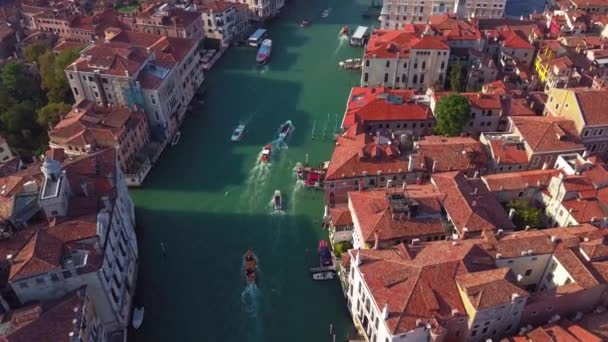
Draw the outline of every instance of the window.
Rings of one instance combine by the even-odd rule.
[[[530,276],[532,272],[532,269],[528,269],[527,271],[526,269],[525,276]]]
[[[472,337],[476,336],[477,332],[477,330],[472,330],[471,335]]]
[[[390,61],[387,60],[386,63],[386,67],[389,68],[390,66]]]
[[[79,92],[77,88],[75,87],[74,86],[73,91],[76,96],[79,96]]]
[[[486,334],[488,330],[488,327],[484,327],[482,330],[482,334]]]
[[[508,325],[506,328],[506,331],[510,331],[512,327],[512,325]]]
[[[443,70],[445,66],[445,62],[443,61],[442,60],[440,67],[441,70]]]
[[[412,81],[413,84],[416,84],[417,82],[418,75],[414,75]]]
[[[19,287],[22,288],[27,288],[29,287],[28,283],[24,281],[24,282],[19,283]]]
[[[369,67],[369,63],[370,65],[369,60],[370,59],[366,60],[365,65],[367,67]]]
[[[72,277],[72,275],[71,271],[67,270],[65,271],[63,271],[62,274],[64,278],[68,278]]]
[[[72,79],[73,79],[73,75],[72,74],[68,74],[69,78]]]
[[[425,60],[424,62],[423,60],[421,67],[422,70],[425,70],[426,64]]]
[[[368,73],[365,73],[364,76],[364,82],[368,82]]]
[[[424,83],[424,79],[425,75],[423,73],[420,78],[420,83],[423,84]]]
[[[388,73],[385,73],[384,77],[384,81],[385,83],[388,82]]]
[[[407,63],[404,63],[403,68],[406,69],[407,67]]]
[[[50,277],[51,279],[51,281],[56,282],[54,281],[59,281],[59,277],[57,273],[51,273]]]

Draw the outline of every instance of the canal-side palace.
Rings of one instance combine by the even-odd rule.
[[[608,341],[608,1],[561,0],[548,2],[544,11],[510,19],[505,17],[506,0],[438,1],[385,0],[380,8],[368,8],[380,22],[364,35],[358,61],[349,60],[360,82],[350,89],[330,160],[320,169],[303,168],[306,185],[323,191],[323,226],[328,232],[333,261],[344,298],[343,303],[354,324],[352,340],[374,342],[421,341]],[[50,79],[62,84],[68,104],[52,103],[50,119],[43,121],[44,151],[27,157],[0,137],[0,341],[126,341],[128,327],[139,324],[134,301],[139,262],[134,205],[127,187],[141,187],[166,147],[179,143],[181,126],[204,95],[205,72],[233,45],[243,43],[256,28],[263,27],[287,5],[283,0],[202,0],[133,4],[60,0],[7,1],[0,6],[0,65],[18,65],[54,99]],[[7,66],[1,83],[8,88],[16,82]],[[56,72],[49,78],[46,62],[56,63],[74,51],[69,60],[52,65]]]

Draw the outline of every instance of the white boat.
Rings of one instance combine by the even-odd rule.
[[[171,146],[176,146],[178,143],[181,137],[181,133],[179,130],[174,136],[172,140],[171,141]]]
[[[279,131],[278,138],[282,140],[283,140],[288,137],[288,136],[294,128],[292,123],[291,120],[287,120],[279,129]]]
[[[353,59],[349,59],[342,61],[339,62],[339,66],[346,69],[358,69],[362,67],[362,60],[359,58],[355,58]]]
[[[325,10],[321,13],[321,17],[324,18],[328,17],[331,11],[331,8],[329,8]]]
[[[334,276],[334,272],[329,271],[327,272],[321,272],[313,273],[312,277],[313,277],[314,280],[329,280],[334,279],[335,275]]]
[[[144,311],[144,307],[139,307],[141,308],[135,308],[133,312],[132,325],[135,329],[138,329],[141,325],[143,323]]]
[[[266,63],[269,60],[272,48],[272,40],[268,39],[264,39],[256,56],[256,61],[258,65],[262,65]]]
[[[241,140],[244,134],[244,133],[246,126],[245,124],[240,124],[234,131],[231,137],[231,141],[236,142]]]
[[[281,210],[283,209],[282,196],[280,190],[275,190],[273,198],[274,210],[276,211]]]

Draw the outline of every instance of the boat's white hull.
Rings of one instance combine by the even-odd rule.
[[[330,280],[334,279],[335,276],[333,272],[321,272],[319,273],[314,273],[312,276],[314,281],[315,280]]]

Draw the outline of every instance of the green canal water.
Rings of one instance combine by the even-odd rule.
[[[274,46],[269,66],[259,69],[255,65],[256,49],[245,47],[231,48],[206,76],[207,91],[203,98],[204,104],[187,118],[182,128],[182,137],[178,146],[166,150],[149,176],[143,188],[132,192],[136,205],[140,251],[140,274],[136,304],[146,306],[143,326],[132,335],[135,341],[329,341],[328,326],[333,323],[337,341],[343,341],[352,328],[338,282],[315,282],[310,277],[307,268],[318,265],[317,243],[328,235],[319,225],[323,212],[322,193],[297,187],[293,170],[297,161],[304,161],[307,154],[312,165],[330,158],[333,145],[333,130],[340,122],[350,88],[358,83],[359,74],[338,69],[337,61],[362,55],[361,49],[353,48],[337,36],[342,25],[375,24],[361,19],[361,13],[371,4],[370,0],[290,0],[278,18],[267,25]],[[275,139],[278,127],[289,118],[297,128],[267,165],[259,165],[258,154],[263,146]],[[242,256],[247,248],[253,248],[259,259],[259,287],[246,287],[242,272]],[[275,189],[283,191],[287,207],[284,214],[274,214],[269,202]],[[246,136],[239,144],[232,144],[229,138],[234,128],[242,121],[248,121]],[[309,17],[313,23],[309,28],[299,28],[299,21]],[[327,8],[332,8],[330,16],[322,20],[320,13]],[[161,242],[165,245],[166,255],[162,253]],[[311,139],[314,125],[317,137]]]

